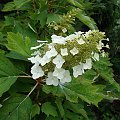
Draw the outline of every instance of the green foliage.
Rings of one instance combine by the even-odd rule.
[[[41,109],[43,113],[44,112],[48,117],[50,115],[56,117],[54,116],[58,116],[57,113],[56,109],[50,102],[46,102],[45,104],[44,102]]]
[[[30,99],[30,98],[25,99],[25,96],[20,95],[16,95],[16,96],[8,98],[8,100],[4,101],[3,106],[2,108],[1,106],[0,113],[0,117],[1,117],[0,119],[3,120],[20,120],[18,119],[25,120],[30,120],[31,116],[30,118],[31,107],[32,109],[32,103]]]
[[[12,63],[6,58],[2,56],[0,56],[0,95],[1,97],[3,93],[7,91],[8,91],[12,84],[14,84],[17,79],[18,73],[17,69],[16,69]]]
[[[32,113],[31,114],[32,118],[35,117],[35,116],[40,114],[40,107],[36,104],[35,103],[32,107]]]
[[[24,38],[26,39],[24,40],[22,35],[20,33],[14,34],[16,33],[9,32],[7,38],[8,44],[6,45],[9,50],[14,51],[24,56],[29,57],[31,54],[30,48],[31,46],[31,42],[29,38],[28,37]]]
[[[37,43],[37,39],[50,41],[49,37],[53,34],[66,36],[70,33],[80,30],[86,31],[87,28],[92,30],[100,28],[102,31],[106,30],[110,38],[111,51],[110,53],[112,57],[112,62],[117,64],[113,66],[119,70],[119,39],[120,25],[119,18],[120,14],[119,9],[120,0],[112,0],[108,1],[104,0],[91,1],[87,0],[24,0],[13,0],[13,1],[4,3],[0,3],[0,6],[2,6],[2,13],[0,17],[0,98],[0,120],[39,120],[37,119],[46,120],[92,120],[96,118],[105,119],[105,120],[109,119],[118,120],[120,115],[116,112],[116,116],[110,116],[111,114],[113,115],[114,107],[109,109],[110,105],[107,101],[120,98],[120,85],[114,80],[114,76],[111,63],[109,57],[100,58],[100,60],[95,62],[92,69],[87,71],[81,76],[76,79],[73,78],[71,83],[66,84],[57,86],[58,87],[45,85],[44,81],[41,82],[41,78],[36,80],[33,80],[30,74],[30,70],[31,64],[26,60],[31,54],[30,46],[35,46]],[[97,116],[95,111],[91,109],[93,106],[102,113],[101,117]],[[67,28],[67,32],[63,33],[63,28]],[[106,21],[109,22],[109,26],[105,26]],[[107,103],[102,100],[106,99]]]
[[[77,18],[81,21],[92,30],[97,29],[98,29],[96,25],[96,24],[93,19],[88,16],[87,16],[83,13],[81,11],[77,14]]]
[[[101,58],[101,60],[95,64],[94,65],[94,69],[98,72],[101,77],[109,83],[113,85],[115,89],[118,89],[116,90],[120,92],[120,85],[116,82],[115,81],[113,78],[112,68],[111,70],[110,66],[113,64],[110,63],[108,58],[103,58],[105,59]]]
[[[82,79],[84,80],[80,79],[82,80],[74,80],[74,82],[69,85],[65,86],[56,87],[50,86],[45,85],[43,88],[43,89],[47,94],[50,93],[51,93],[57,96],[62,96],[64,95],[68,101],[76,103],[78,102],[78,98],[79,98],[90,104],[95,104],[97,107],[98,102],[100,102],[104,97],[104,95],[100,93],[99,92],[98,90],[100,89],[99,86],[92,85],[93,82],[88,80]],[[75,87],[76,86],[78,87]]]
[[[80,104],[77,104],[69,102],[65,102],[65,108],[70,110],[74,112],[74,113],[81,114],[83,116],[85,116],[83,117],[87,120],[89,120],[89,119],[85,110],[84,111],[84,106]]]
[[[6,11],[4,12],[9,11],[18,10],[22,8],[22,6],[31,1],[32,0],[25,0],[19,1],[21,0],[14,0],[13,2],[9,2],[4,6],[3,11]]]
[[[62,118],[64,116],[65,112],[62,104],[63,100],[59,98],[58,99],[57,97],[55,102],[57,106],[61,116]]]
[[[0,91],[0,95],[1,97],[3,93],[7,91],[8,91],[12,84],[14,84],[17,79],[18,78],[13,76],[10,76],[6,77],[1,77],[0,80],[0,87],[1,87]]]

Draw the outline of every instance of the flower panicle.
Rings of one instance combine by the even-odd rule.
[[[28,60],[30,60],[33,65],[31,69],[32,78],[34,79],[38,79],[40,77],[45,77],[46,83],[47,85],[51,85],[58,86],[58,85],[67,83],[71,82],[73,76],[74,77],[76,78],[85,73],[85,71],[92,68],[92,65],[94,61],[99,61],[100,56],[106,57],[105,56],[105,52],[101,49],[106,46],[102,42],[103,38],[105,41],[105,34],[104,32],[100,32],[97,30],[92,30],[94,31],[89,30],[88,32],[80,32],[82,31],[75,32],[75,33],[65,37],[61,36],[53,35],[51,37],[51,43],[48,43],[43,41],[43,43],[39,41],[40,44],[33,49],[33,47],[32,46],[32,50],[35,50],[31,58],[28,58]],[[109,48],[108,44],[107,47],[108,48]],[[107,41],[109,40],[107,39],[106,39]],[[43,44],[44,42],[44,46]]]

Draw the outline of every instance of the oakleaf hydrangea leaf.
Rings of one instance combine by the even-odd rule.
[[[47,102],[43,104],[42,107],[42,112],[44,112],[48,117],[50,115],[56,117],[54,116],[58,116],[56,109],[57,108],[50,103],[51,102]]]
[[[3,103],[3,105],[0,110],[0,120],[30,120],[30,116],[32,105],[32,103],[29,97],[25,100],[24,101],[25,97],[24,95],[17,95],[13,97],[11,97]]]

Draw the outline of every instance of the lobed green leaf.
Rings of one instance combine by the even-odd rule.
[[[25,40],[22,35],[23,34],[17,33],[17,34],[10,32],[9,31],[7,38],[8,44],[6,45],[9,50],[16,52],[28,58],[29,56],[30,58],[31,52],[30,48],[31,46],[31,42],[29,38],[27,37],[25,37]]]
[[[31,117],[30,112],[31,114],[32,103],[29,97],[25,100],[24,101],[25,97],[24,95],[17,95],[13,97],[11,97],[3,103],[3,105],[0,109],[0,120],[30,120]]]

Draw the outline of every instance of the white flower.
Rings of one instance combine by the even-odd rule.
[[[37,42],[42,43],[47,43],[48,41],[37,40]]]
[[[91,69],[92,67],[92,62],[91,58],[87,59],[86,58],[86,63],[83,64],[85,70],[86,69]]]
[[[63,33],[66,33],[67,31],[66,27],[65,29],[64,27],[62,30]]]
[[[37,49],[43,46],[44,44],[44,43],[37,46],[33,47],[31,47],[31,50]]]
[[[83,64],[79,65],[78,65],[74,67],[73,68],[73,75],[76,79],[80,74],[81,76],[84,72]]]
[[[100,42],[99,40],[99,44],[97,45],[97,49],[100,50],[101,50],[104,45],[101,40]]]
[[[48,46],[48,48],[52,49],[53,47],[54,49],[55,44],[53,43],[49,43]]]
[[[79,32],[75,32],[75,33],[78,39],[84,32],[79,31],[77,31]]]
[[[57,55],[57,52],[55,48],[50,49],[52,50],[46,52],[46,56],[49,58],[53,57]]]
[[[65,61],[59,53],[53,60],[53,62],[56,66],[57,68],[61,68],[63,64]]]
[[[97,53],[96,52],[92,58],[96,61],[96,60],[99,61],[99,54]]]
[[[109,45],[107,43],[107,45],[103,47],[105,47],[109,49],[110,49]]]
[[[88,32],[85,32],[85,37],[88,38],[89,36],[93,31],[89,30]]]
[[[63,73],[63,77],[64,78],[60,79],[60,83],[71,82],[71,78],[69,70],[65,70],[64,75]]]
[[[48,58],[45,54],[40,60],[39,62],[43,67],[47,62],[48,64],[51,60],[52,59]]]
[[[32,55],[33,56],[40,55],[42,54],[38,51],[36,51],[30,55]]]
[[[79,53],[79,52],[75,46],[71,51],[70,49],[70,52],[73,56]]]
[[[109,38],[107,38],[106,41],[109,41]]]
[[[72,34],[70,35],[65,38],[67,40],[65,41],[74,40],[77,36],[75,34]]]
[[[102,33],[104,36],[105,34],[105,32],[99,32]]]
[[[85,43],[85,42],[81,37],[78,41],[77,39],[78,44],[80,44],[80,45]]]
[[[66,42],[64,37],[55,35],[53,35],[51,36],[52,40],[52,43],[64,44],[64,46]]]
[[[67,56],[68,54],[67,48],[62,49],[61,47],[61,55],[63,56]]]
[[[27,59],[30,60],[32,63],[36,63],[40,61],[41,58],[38,54],[37,56],[29,58]]]
[[[53,76],[57,77],[58,79],[62,79],[64,76],[65,70],[63,68],[59,68],[59,69],[55,67],[55,69],[53,73]]]
[[[51,72],[48,73],[48,78],[46,79],[46,83],[47,85],[51,85],[58,86],[59,82],[58,78],[52,75],[54,74]]]
[[[101,54],[103,56],[101,57],[106,57],[106,55],[104,51],[104,49]]]
[[[44,72],[41,67],[40,67],[38,63],[36,63],[36,64],[32,66],[31,70],[32,78],[35,79],[39,78],[40,77],[44,76]]]

